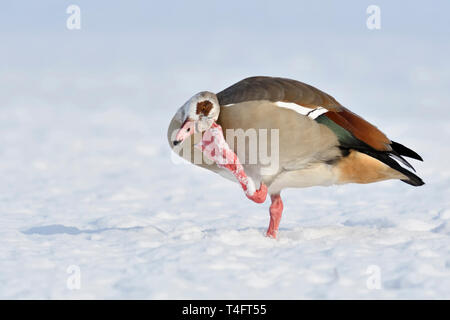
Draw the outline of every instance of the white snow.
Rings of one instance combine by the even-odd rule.
[[[377,31],[365,30],[365,7],[356,7],[338,19],[332,5],[327,13],[336,20],[316,20],[313,10],[302,13],[305,18],[277,20],[267,11],[270,32],[247,26],[243,12],[223,28],[221,22],[191,27],[198,20],[174,11],[171,19],[158,19],[157,11],[125,8],[102,15],[85,4],[80,4],[84,16],[80,33],[65,30],[63,7],[37,7],[29,12],[50,12],[38,23],[55,23],[43,31],[34,25],[10,34],[3,27],[0,60],[7,63],[0,77],[0,299],[104,299],[108,298],[139,299],[239,299],[450,298],[450,112],[450,72],[448,36],[415,25],[436,19],[416,6],[421,18],[413,21],[400,7],[382,7],[383,14],[396,17]],[[291,190],[283,191],[284,210],[278,241],[263,237],[269,222],[268,201],[260,206],[248,200],[239,186],[212,173],[182,161],[173,164],[165,133],[171,117],[186,99],[202,90],[218,91],[251,74],[289,77],[315,85],[386,132],[392,139],[416,150],[426,162],[411,161],[427,185],[415,188],[399,181]],[[80,272],[79,290],[73,282],[78,267]],[[119,21],[133,21],[136,16],[137,24],[110,25]],[[398,24],[410,21],[415,23],[393,31]],[[193,36],[222,41],[193,41]],[[159,27],[144,29],[155,18]],[[18,22],[7,20],[12,31]],[[138,10],[154,16],[137,16]],[[241,51],[229,51],[233,47],[247,48]]]

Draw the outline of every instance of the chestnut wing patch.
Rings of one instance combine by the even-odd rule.
[[[391,145],[390,147],[391,142],[386,135],[373,125],[359,116],[344,107],[343,110],[339,112],[328,112],[324,114],[327,118],[331,120],[335,123],[351,133],[354,136],[374,149],[380,151],[392,151]]]

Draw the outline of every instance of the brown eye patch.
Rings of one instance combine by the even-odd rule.
[[[213,105],[210,101],[206,100],[204,101],[198,102],[197,105],[196,114],[201,114],[205,116],[208,116],[209,113],[213,107]]]

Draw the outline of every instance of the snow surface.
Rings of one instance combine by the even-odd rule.
[[[15,299],[117,299],[241,299],[450,298],[450,150],[449,44],[414,29],[389,33],[392,27],[388,19],[378,34],[353,25],[324,36],[307,38],[314,26],[291,28],[302,41],[294,43],[281,22],[273,34],[263,34],[255,28],[208,32],[203,25],[193,33],[224,40],[198,52],[190,30],[185,32],[179,25],[172,33],[156,30],[117,32],[111,35],[97,32],[101,25],[86,18],[80,33],[49,34],[46,30],[34,35],[28,32],[2,35],[5,49],[0,52],[0,60],[9,62],[0,75],[0,281],[0,298]],[[285,190],[282,194],[285,207],[278,241],[263,237],[269,222],[268,203],[258,205],[248,200],[239,186],[212,173],[182,162],[174,163],[166,139],[167,126],[175,111],[193,94],[202,90],[218,91],[249,75],[278,75],[305,81],[334,95],[340,102],[377,125],[393,139],[414,149],[426,159],[423,163],[411,161],[427,185],[415,188],[396,180],[368,185],[352,185]],[[80,268],[80,289],[66,285],[73,275],[67,272],[72,265]],[[380,270],[381,289],[375,289],[367,284],[373,277],[373,270]],[[240,43],[248,52],[229,52],[230,44]],[[118,21],[110,13],[102,21]],[[359,28],[360,34],[341,34]],[[324,43],[335,50],[321,50]],[[425,11],[419,21],[428,21]],[[354,14],[365,14],[365,6]],[[125,11],[132,18],[136,13]]]

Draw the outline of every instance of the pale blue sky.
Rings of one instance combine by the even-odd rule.
[[[375,108],[389,108],[390,114],[402,114],[406,110],[412,114],[422,115],[422,108],[436,112],[450,103],[448,89],[450,85],[450,36],[449,1],[293,1],[123,1],[119,2],[83,0],[75,1],[16,1],[2,1],[0,16],[0,34],[2,41],[0,56],[3,66],[0,71],[0,99],[18,104],[25,94],[37,101],[48,103],[49,99],[60,102],[55,95],[65,95],[76,106],[83,106],[95,100],[97,106],[112,101],[118,104],[139,105],[153,104],[154,108],[175,108],[196,92],[203,90],[217,91],[247,76],[266,75],[289,77],[312,84],[332,94],[343,104],[376,116]],[[66,27],[66,9],[72,3],[81,7],[81,30],[70,31]],[[381,8],[381,30],[368,30],[366,26],[366,8],[373,3]]]
[[[260,0],[244,1],[119,1],[80,0],[76,1],[46,0],[40,1],[4,0],[2,4],[0,27],[3,32],[20,31],[35,34],[43,32],[60,32],[66,18],[65,9],[69,4],[78,4],[83,12],[83,32],[150,32],[156,30],[162,30],[176,32],[195,32],[198,36],[210,31],[232,28],[241,30],[240,36],[244,36],[247,32],[295,29],[299,34],[308,33],[322,33],[326,34],[339,33],[354,34],[365,32],[364,16],[367,5],[374,4],[381,7],[383,18],[383,26],[390,33],[413,34],[431,37],[449,35],[450,20],[448,16],[450,8],[450,4],[447,0],[428,1],[362,1],[358,0],[346,1],[264,1]]]

